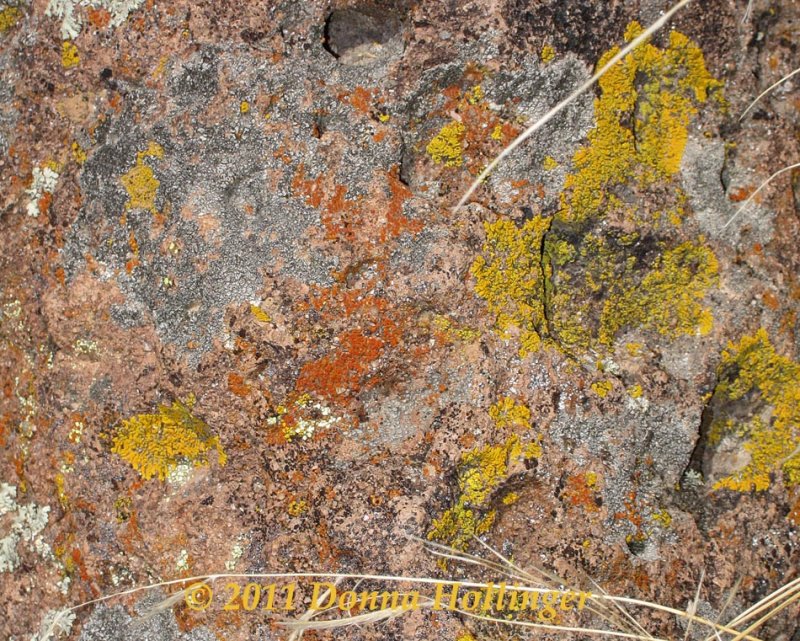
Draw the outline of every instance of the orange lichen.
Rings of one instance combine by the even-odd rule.
[[[244,378],[240,375],[234,372],[230,372],[227,377],[228,389],[235,395],[241,397],[245,397],[249,394],[251,390],[250,386],[246,384]]]
[[[422,221],[410,219],[402,213],[404,202],[412,196],[412,192],[399,178],[397,167],[387,173],[388,188],[391,195],[386,206],[386,225],[382,228],[380,238],[381,242],[401,236],[405,231],[413,235],[421,231],[423,227]]]
[[[314,392],[327,399],[334,400],[360,388],[362,381],[369,372],[370,364],[379,358],[386,342],[377,337],[364,334],[360,329],[347,330],[340,338],[339,346],[334,352],[303,366],[297,380],[296,386],[298,390]]]
[[[373,92],[362,87],[359,86],[355,88],[350,97],[350,104],[360,113],[367,115],[370,113]]]
[[[580,473],[570,475],[567,479],[565,487],[561,494],[561,498],[566,501],[569,505],[582,507],[588,511],[598,511],[597,498],[597,475],[593,472],[578,472]]]
[[[90,6],[87,9],[87,17],[90,24],[96,28],[101,29],[105,28],[110,23],[111,15],[107,10],[101,7],[97,8]]]

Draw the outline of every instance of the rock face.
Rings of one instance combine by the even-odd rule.
[[[312,576],[297,581],[296,607],[274,613],[253,606],[280,572],[332,573],[514,582],[494,569],[441,560],[422,540],[496,560],[480,540],[550,587],[609,592],[684,609],[704,575],[696,612],[713,622],[734,588],[728,620],[793,578],[800,563],[799,174],[788,170],[755,194],[767,177],[800,159],[797,76],[777,86],[740,120],[751,101],[796,65],[798,5],[788,0],[770,3],[719,0],[691,3],[502,163],[460,210],[453,205],[492,158],[669,7],[663,1],[319,2],[41,2],[0,4],[0,165],[3,171],[0,271],[0,595],[9,608],[0,630],[7,639],[286,639],[292,633],[275,621],[302,616],[313,594]],[[425,604],[389,621],[311,633],[315,638],[501,639],[522,631]],[[560,613],[493,611],[510,625],[539,622],[632,630],[619,616],[572,609],[563,601]],[[659,639],[684,637],[686,619],[643,607],[631,614]],[[794,604],[755,632],[760,638],[793,639],[798,612]],[[225,573],[271,575],[215,579],[210,607],[181,580]],[[396,582],[342,580],[336,590],[394,590]],[[102,595],[109,600],[63,612]],[[290,578],[276,589],[285,604]]]

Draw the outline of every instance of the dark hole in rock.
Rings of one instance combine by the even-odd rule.
[[[326,22],[324,36],[324,45],[327,50],[344,64],[363,64],[365,56],[370,57],[370,50],[378,50],[383,46],[398,37],[401,27],[401,21],[395,10],[370,5],[333,11],[329,16]],[[372,53],[374,57],[383,57],[378,54]]]

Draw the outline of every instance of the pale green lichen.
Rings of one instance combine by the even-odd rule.
[[[122,24],[131,12],[139,8],[146,0],[92,0],[88,2],[80,0],[50,0],[44,14],[48,16],[53,16],[61,19],[61,35],[64,40],[77,38],[82,28],[83,18],[80,13],[75,10],[81,5],[90,5],[95,9],[102,9],[108,11],[110,26],[116,27]]]
[[[312,438],[316,432],[329,429],[341,421],[340,417],[335,416],[329,407],[316,400],[309,394],[305,393],[299,396],[287,405],[279,405],[276,409],[277,415],[267,420],[267,425],[278,425],[287,443],[295,440],[306,441]]]
[[[38,217],[41,212],[41,206],[43,203],[43,198],[54,193],[59,176],[60,166],[54,162],[47,162],[41,166],[32,168],[32,181],[30,187],[26,189],[26,193],[30,199],[26,209],[27,214],[32,217]]]
[[[17,504],[17,487],[6,483],[0,483],[0,518],[9,515],[7,526],[3,532],[3,537],[0,541],[0,573],[7,572],[12,572],[18,567],[20,560],[18,549],[19,545],[27,543],[28,548],[37,553],[40,557],[48,559],[52,557],[52,551],[40,534],[48,523],[49,506],[40,506],[33,503]]]
[[[751,490],[762,491],[770,487],[772,473],[781,469],[786,487],[800,487],[800,364],[777,353],[763,327],[755,335],[742,337],[737,344],[730,343],[723,353],[719,369],[720,381],[714,393],[726,406],[739,401],[748,401],[751,409],[749,420],[720,417],[713,422],[708,441],[715,445],[725,434],[732,434],[743,441],[743,447],[751,458],[744,468],[716,482],[714,487],[746,492]]]

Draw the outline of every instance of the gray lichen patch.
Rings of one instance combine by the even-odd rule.
[[[603,497],[607,512],[605,524],[609,543],[620,542],[627,535],[637,535],[636,528],[628,517],[656,511],[659,506],[670,501],[669,494],[664,488],[670,488],[680,481],[682,471],[687,465],[695,445],[700,418],[700,410],[696,407],[682,407],[672,401],[649,402],[648,406],[631,404],[617,412],[560,414],[549,429],[550,437],[566,444],[573,457],[586,456],[603,461]],[[642,534],[654,526],[648,523],[643,526]]]
[[[166,597],[161,590],[151,590],[137,605],[133,617],[120,605],[108,606],[103,604],[94,609],[82,628],[78,641],[213,641],[217,637],[205,627],[198,627],[188,632],[182,633],[179,629],[172,608],[163,609],[151,615],[151,609]]]
[[[412,131],[405,148],[422,146],[432,134],[426,129],[405,128],[404,123],[421,121],[425,109],[437,104],[445,79],[464,72],[450,65],[424,77],[418,90],[399,103],[383,97],[387,82],[372,78],[376,88],[358,84],[371,78],[339,64],[320,48],[298,68],[295,62],[268,66],[251,58],[206,47],[184,62],[169,65],[165,84],[173,98],[165,104],[152,90],[130,86],[122,113],[97,129],[97,144],[79,176],[85,201],[62,254],[68,279],[87,267],[87,257],[103,279],[115,279],[128,301],[112,310],[113,317],[125,327],[153,321],[163,341],[176,345],[193,362],[224,336],[220,322],[228,305],[254,299],[266,274],[282,274],[296,280],[298,286],[330,283],[332,270],[339,267],[340,253],[330,243],[330,224],[324,225],[344,195],[343,206],[375,193],[377,182],[402,164],[397,145],[398,131]],[[580,64],[565,62],[542,69],[534,64],[516,73],[487,77],[487,99],[515,105],[508,115],[516,118],[538,114],[554,90],[577,82],[584,72]],[[543,170],[542,148],[532,154],[519,154],[493,182],[499,183],[521,175],[546,183],[551,204],[564,173]],[[561,152],[547,148],[565,160],[589,124],[589,113],[580,104],[556,124],[571,131]],[[415,242],[408,236],[400,242]]]
[[[40,506],[34,503],[20,504],[16,503],[17,487],[3,482],[0,486],[0,516],[9,521],[8,527],[3,527],[0,531],[0,573],[13,572],[20,563],[20,546],[36,553],[43,558],[50,558],[52,554],[50,548],[44,540],[41,535],[48,522],[49,506]]]

